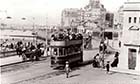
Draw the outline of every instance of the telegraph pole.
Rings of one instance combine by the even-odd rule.
[[[49,36],[48,31],[47,20],[48,18],[46,16],[46,47],[44,56],[48,56],[48,34]]]

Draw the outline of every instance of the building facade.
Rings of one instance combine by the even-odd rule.
[[[123,14],[123,29],[122,33],[123,31],[122,38],[122,47],[120,52],[119,61],[120,59],[119,64],[119,68],[135,71],[138,71],[140,74],[140,1],[138,0],[130,0],[124,3]]]
[[[95,29],[100,28],[104,26],[105,16],[106,10],[102,4],[101,5],[100,0],[89,0],[89,4],[85,6],[86,7],[80,9],[76,8],[74,8],[64,9],[62,12],[61,23],[63,27],[67,27],[67,26],[69,27],[74,26],[74,27],[83,28],[81,29],[85,28],[87,30],[97,30]],[[77,27],[79,26],[84,26],[82,27]]]
[[[68,9],[64,9],[62,12],[61,18],[62,16],[61,21],[61,26],[64,27],[76,26],[79,24],[77,23],[81,21],[81,16],[83,15],[81,15],[83,11],[81,10],[83,9],[73,8],[66,8]]]

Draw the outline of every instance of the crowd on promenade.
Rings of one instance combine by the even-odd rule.
[[[31,46],[36,46],[36,44],[32,44],[34,43],[29,41],[27,42],[19,40],[21,41],[13,41],[12,39],[12,41],[8,39],[4,39],[6,40],[1,40],[1,45],[0,43],[1,51],[11,51],[15,50],[20,46],[27,48]],[[40,43],[39,42],[39,44],[40,44]]]
[[[16,47],[16,42],[12,42],[11,40],[11,42],[7,39],[3,40],[1,40],[0,47],[1,47],[1,51],[7,51],[14,50]]]
[[[34,50],[36,54],[38,54],[38,56],[42,54],[44,52],[45,46],[43,43],[37,43],[29,41],[27,42],[28,41],[23,41],[19,40],[21,41],[17,41],[13,40],[15,41],[11,41],[8,39],[4,40],[6,41],[1,42],[0,46],[1,48],[1,52],[4,53],[10,53],[10,51],[12,56],[13,52],[16,52],[17,55],[22,56],[23,60],[24,59],[26,55],[26,59],[28,54],[29,55],[29,54],[30,52],[30,55],[34,53],[33,52]],[[38,52],[38,50],[39,51],[39,55]],[[28,56],[29,58],[30,56]],[[34,55],[35,57],[35,54]]]

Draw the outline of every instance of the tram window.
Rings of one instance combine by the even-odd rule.
[[[53,53],[55,55],[57,55],[57,48],[54,48]]]
[[[64,48],[62,48],[63,52],[63,55],[67,54],[66,53],[66,49]]]
[[[68,49],[68,54],[70,54],[72,50],[69,48]]]
[[[59,55],[63,55],[64,53],[63,54],[63,49],[61,47],[59,50]]]
[[[78,52],[80,48],[76,47],[75,48],[75,52]]]

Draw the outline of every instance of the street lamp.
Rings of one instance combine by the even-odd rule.
[[[35,32],[35,22],[34,24],[35,17],[32,17],[32,20],[30,20],[32,23],[32,36],[33,34],[32,39],[33,37],[32,41],[35,42],[36,42],[35,38],[35,36],[37,40],[37,32]],[[24,17],[20,19],[24,20],[28,20]]]

